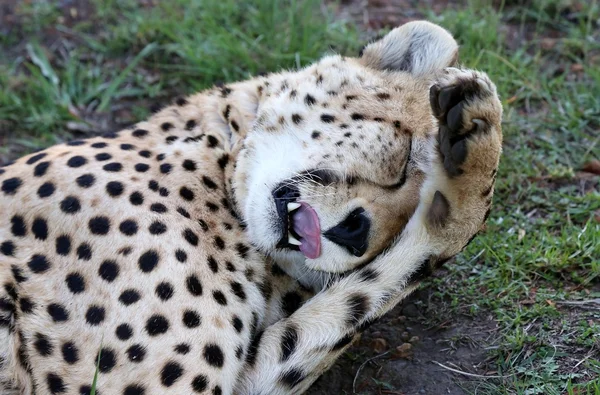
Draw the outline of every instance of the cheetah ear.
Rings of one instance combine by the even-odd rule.
[[[432,23],[424,21],[416,21],[407,23],[394,29],[381,39],[366,46],[361,53],[361,60],[366,66],[377,69],[408,72],[416,76],[426,75],[446,67],[454,65],[458,59],[458,45],[450,33],[441,27]]]

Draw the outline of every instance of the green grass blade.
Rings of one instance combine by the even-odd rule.
[[[100,112],[104,111],[108,106],[111,100],[114,96],[116,91],[126,78],[138,64],[142,60],[156,49],[159,46],[155,43],[150,43],[140,51],[132,61],[111,83],[106,90],[102,96],[102,99],[99,106],[97,110]]]

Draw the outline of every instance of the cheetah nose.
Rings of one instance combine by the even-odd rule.
[[[355,256],[359,257],[365,254],[368,247],[368,236],[370,228],[370,219],[364,214],[365,210],[362,208],[357,208],[348,215],[344,220],[334,227],[325,232],[323,236],[335,243],[345,248]]]

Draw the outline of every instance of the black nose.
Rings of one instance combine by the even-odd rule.
[[[368,243],[367,239],[370,228],[370,221],[364,214],[364,208],[357,208],[349,214],[347,218],[340,223],[323,234],[326,238],[339,245],[346,248],[354,255],[358,257],[362,256],[366,251],[368,247]]]

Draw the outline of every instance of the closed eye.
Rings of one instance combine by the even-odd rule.
[[[384,187],[384,188],[389,189],[399,189],[405,184],[407,175],[407,169],[408,169],[411,157],[412,145],[412,140],[409,140],[408,156],[406,160],[405,165],[402,172],[400,180],[396,183],[391,185],[385,186]]]

